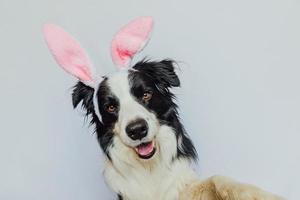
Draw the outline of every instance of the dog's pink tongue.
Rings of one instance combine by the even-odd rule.
[[[148,155],[152,152],[154,147],[153,142],[150,143],[145,145],[141,145],[137,147],[137,151],[139,155],[143,156],[147,156]]]

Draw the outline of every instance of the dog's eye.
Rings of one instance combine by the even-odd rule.
[[[113,105],[108,105],[106,108],[106,110],[107,112],[112,113],[116,111],[116,107]]]
[[[145,101],[149,101],[152,97],[152,92],[151,91],[148,91],[144,92],[144,93],[142,97],[143,100]]]

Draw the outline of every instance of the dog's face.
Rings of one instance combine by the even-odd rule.
[[[110,156],[109,148],[112,148],[114,139],[118,138],[125,147],[131,149],[141,159],[151,159],[156,153],[156,144],[157,146],[156,136],[161,126],[172,124],[174,116],[176,114],[176,105],[173,101],[173,95],[169,90],[170,87],[176,87],[180,85],[179,79],[175,73],[172,61],[166,60],[158,62],[149,62],[143,61],[138,63],[131,69],[127,71],[122,71],[104,79],[100,84],[97,94],[98,108],[92,105],[91,96],[94,91],[83,84],[77,84],[74,90],[73,97],[73,102],[75,107],[83,99],[83,106],[87,109],[89,113],[93,113],[95,109],[99,109],[102,119],[100,122],[97,117],[94,113],[94,121],[98,127],[97,132],[99,141],[105,153]]]
[[[172,87],[178,87],[180,83],[178,78],[174,71],[173,61],[167,60],[163,60],[159,62],[141,61],[132,67],[130,63],[135,54],[142,50],[149,39],[150,33],[153,26],[153,19],[150,17],[141,17],[131,22],[119,30],[112,40],[111,47],[111,53],[113,61],[121,70],[113,75],[104,77],[100,84],[99,74],[97,74],[86,52],[75,39],[60,27],[54,24],[46,24],[44,28],[44,35],[48,46],[58,64],[67,72],[76,77],[79,81],[75,86],[72,94],[73,106],[76,107],[81,101],[83,107],[86,111],[86,115],[91,117],[91,123],[95,125],[96,131],[100,145],[108,158],[113,161],[121,161],[127,158],[127,164],[132,164],[133,161],[148,160],[152,158],[156,155],[160,155],[161,161],[165,161],[169,163],[175,158],[182,157],[194,160],[196,157],[196,152],[192,143],[186,134],[178,116],[177,107],[173,100],[174,95],[168,90]]]

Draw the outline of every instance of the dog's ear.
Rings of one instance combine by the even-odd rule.
[[[175,66],[175,61],[167,59],[159,61],[149,61],[145,59],[133,65],[133,69],[137,70],[146,75],[153,80],[160,90],[161,89],[165,89],[173,87],[179,87],[180,85],[180,81],[176,73],[175,74],[175,69],[174,64]]]
[[[82,106],[86,111],[86,115],[88,115],[92,113],[94,109],[93,100],[94,88],[91,87],[79,81],[74,87],[72,95],[72,99],[73,107],[76,108],[80,102],[82,102]]]
[[[174,65],[174,61],[170,60],[163,60],[159,62],[154,66],[157,76],[157,80],[158,78],[160,82],[164,84],[165,87],[179,87],[180,85],[180,81],[176,73],[175,72]]]

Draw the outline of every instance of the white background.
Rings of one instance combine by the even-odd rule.
[[[199,163],[198,170],[202,178],[217,174],[227,175],[244,182],[252,183],[293,200],[300,199],[300,146],[300,104],[300,3],[296,0],[254,0],[250,1],[232,0],[190,1],[152,0],[147,1],[135,0],[117,1],[83,0],[79,1],[69,0],[0,0],[0,196],[0,200],[13,200],[17,199],[32,200],[85,200],[114,199],[114,196],[104,183],[102,176],[103,156],[90,127],[84,122],[82,110],[72,110],[70,93],[75,81],[58,67],[47,49],[41,33],[42,25],[46,22],[54,22],[61,25],[78,39],[88,51],[99,71],[105,74],[114,70],[109,53],[109,43],[114,33],[123,25],[137,16],[152,15],[156,21],[152,39],[147,47],[135,61],[145,56],[156,59],[171,58],[181,62],[179,74],[182,80],[182,88],[174,90],[178,96],[182,119],[199,152]]]

